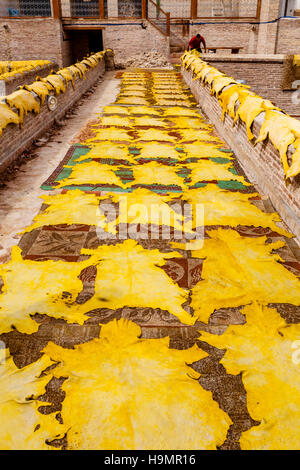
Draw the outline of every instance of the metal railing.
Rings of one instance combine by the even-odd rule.
[[[91,0],[87,1],[83,0],[61,0],[61,11],[63,17],[95,17],[99,18],[100,15],[99,0]]]
[[[150,23],[166,36],[170,36],[170,13],[163,10],[160,6],[160,0],[152,1],[154,0],[147,0],[147,18]]]
[[[118,17],[142,18],[142,1],[140,0],[118,0]]]
[[[195,0],[191,2],[192,4],[192,8],[196,9],[196,18],[258,18],[260,11],[260,6],[261,2],[258,0]]]

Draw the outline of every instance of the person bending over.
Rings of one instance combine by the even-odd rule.
[[[199,34],[195,35],[197,36],[193,36],[189,42],[188,46],[188,50],[192,50],[196,49],[198,52],[202,53],[201,45],[203,44],[205,52],[205,53],[207,52],[206,43],[204,37]]]

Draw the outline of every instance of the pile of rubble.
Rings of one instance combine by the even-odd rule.
[[[153,50],[135,55],[130,57],[130,59],[122,59],[118,57],[116,61],[116,69],[125,69],[131,67],[154,68],[167,68],[172,69],[172,65],[171,65],[166,57],[160,53],[155,49]]]

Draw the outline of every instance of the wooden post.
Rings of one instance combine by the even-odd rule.
[[[104,2],[103,0],[99,0],[99,15],[100,19],[104,19]]]
[[[61,9],[60,0],[52,0],[53,17],[57,19],[59,19],[61,16]]]
[[[166,15],[166,27],[167,37],[170,37],[170,12],[167,12]]]
[[[198,4],[197,0],[191,0],[191,17],[192,19],[196,19],[197,17],[197,5],[198,7],[197,2]]]
[[[146,19],[147,17],[147,0],[142,0],[142,19]]]

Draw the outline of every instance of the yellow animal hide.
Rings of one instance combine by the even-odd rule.
[[[15,124],[19,124],[20,120],[19,121],[19,116],[9,108],[10,107],[3,103],[0,103],[0,136],[2,135],[2,131],[11,123]]]
[[[252,238],[241,237],[238,233],[232,230],[219,229],[209,232],[210,239],[205,240],[203,249],[192,251],[193,257],[205,259],[202,274],[202,280],[192,289],[192,304],[197,318],[206,323],[214,310],[222,308],[239,307],[255,301],[266,303],[289,303],[295,305],[300,305],[300,281],[296,276],[282,266],[278,261],[282,261],[279,255],[271,252],[285,245],[282,241],[266,244],[266,237]]]
[[[194,143],[181,145],[188,158],[200,158],[198,159],[205,158],[224,158],[232,160],[232,154],[226,153],[219,150],[219,146],[205,142],[196,142]]]
[[[275,148],[279,151],[281,159],[286,176],[290,177],[297,175],[291,173],[287,158],[287,150],[289,145],[295,142],[296,138],[300,138],[300,122],[292,117],[282,114],[272,110],[267,110],[265,120],[261,127],[259,136],[257,140],[257,143],[265,140],[268,136]],[[293,160],[294,165],[293,168],[295,168],[295,160],[299,158],[297,153]]]
[[[7,350],[7,358],[5,362],[0,364],[0,410],[1,416],[0,439],[0,446],[1,450],[49,450],[52,448],[46,444],[46,439],[49,437],[50,431],[55,432],[55,428],[59,426],[59,424],[52,415],[43,415],[38,412],[38,406],[48,404],[40,402],[35,398],[46,392],[45,387],[49,381],[49,377],[45,376],[38,378],[44,369],[52,365],[53,361],[48,357],[44,355],[41,359],[21,369],[17,368]]]
[[[184,217],[173,210],[167,203],[172,200],[172,196],[162,196],[143,188],[138,188],[131,193],[123,194],[112,194],[111,197],[113,201],[119,204],[119,216],[116,221],[111,224],[109,224],[110,230],[116,232],[116,225],[122,223],[127,224],[143,224],[166,225],[182,232]]]
[[[158,129],[149,129],[145,130],[139,130],[137,131],[138,135],[138,139],[135,140],[148,141],[164,141],[175,142],[176,138],[170,135],[166,131]]]
[[[78,277],[83,269],[90,264],[86,262],[44,261],[23,260],[20,247],[13,247],[10,261],[0,266],[0,274],[4,283],[0,297],[0,326],[1,332],[9,332],[13,326],[23,333],[31,334],[38,330],[38,324],[30,316],[36,313],[48,315],[57,318],[62,318],[71,323],[76,322],[82,324],[87,318],[79,312],[73,306],[77,296],[84,288]],[[70,292],[70,297],[64,297],[63,292]]]
[[[100,246],[95,250],[82,249],[82,255],[90,255],[89,264],[98,266],[95,287],[95,295],[83,305],[81,310],[85,313],[98,308],[109,308],[114,310],[122,307],[151,308],[159,308],[167,311],[178,318],[184,324],[194,324],[195,320],[183,309],[182,304],[186,301],[188,293],[177,285],[160,267],[164,265],[167,258],[182,257],[177,252],[161,253],[157,250],[147,250],[133,240],[127,240],[123,243],[112,246]]]
[[[180,132],[181,138],[181,142],[198,141],[205,141],[222,142],[219,138],[212,135],[207,131],[203,130],[187,129],[181,129]]]
[[[24,119],[24,113],[26,116],[28,112],[32,112],[39,113],[40,109],[40,104],[33,96],[29,91],[25,90],[18,90],[13,93],[5,97],[7,102],[10,107],[14,107],[18,110],[19,114],[19,120],[22,124]]]
[[[199,182],[204,181],[215,181],[213,180],[222,181],[228,181],[232,180],[240,182],[249,187],[250,183],[246,182],[245,177],[234,174],[229,171],[232,168],[231,163],[225,164],[220,164],[210,160],[201,160],[196,163],[190,163],[186,165],[191,171],[191,176],[190,174],[191,181],[190,185],[194,185]]]
[[[106,128],[98,130],[93,138],[86,140],[86,144],[94,143],[94,145],[96,141],[131,141],[132,137],[125,131],[121,129],[112,127],[110,128]]]
[[[243,433],[240,441],[242,450],[298,450],[300,445],[300,386],[299,363],[292,358],[297,353],[295,344],[299,344],[300,330],[300,324],[287,325],[276,310],[257,304],[246,306],[242,311],[246,316],[247,324],[230,326],[223,336],[215,336],[205,333],[201,334],[201,341],[206,341],[219,349],[226,349],[226,353],[221,361],[229,374],[242,374],[243,381],[247,394],[247,403],[249,412],[253,419],[258,420],[260,424]]]
[[[249,200],[257,194],[245,194],[238,192],[232,192],[224,190],[213,184],[209,184],[203,188],[189,190],[184,192],[182,199],[192,205],[193,209],[193,228],[197,227],[197,219],[196,206],[201,207],[204,211],[204,222],[206,226],[212,225],[222,225],[234,227],[240,226],[251,226],[269,228],[275,232],[285,236],[291,237],[291,235],[283,229],[279,227],[276,223],[282,221],[277,213],[267,213],[263,212],[253,204]]]
[[[159,449],[164,450],[205,449],[214,450],[224,442],[231,421],[226,413],[222,411],[212,397],[211,393],[203,389],[196,379],[199,375],[189,365],[208,355],[196,346],[183,350],[169,349],[169,338],[155,339],[141,339],[141,328],[134,323],[121,319],[102,326],[99,338],[67,350],[50,342],[44,351],[48,356],[60,362],[57,368],[49,372],[49,376],[68,377],[62,386],[66,396],[62,405],[63,428],[67,433],[68,449],[143,450]]]
[[[105,159],[126,160],[134,163],[134,160],[131,155],[128,151],[128,147],[124,145],[118,145],[113,142],[99,142],[96,146],[92,147],[90,151],[86,154],[80,157],[76,158],[76,162],[80,162],[89,159]]]
[[[109,165],[103,164],[93,161],[91,162],[83,163],[74,167],[70,167],[66,166],[68,168],[72,168],[72,172],[71,175],[64,179],[59,181],[58,188],[72,185],[104,185],[102,184],[115,185],[120,187],[124,186],[122,182],[115,174],[112,168],[116,168]]]
[[[202,118],[177,117],[179,118],[172,118],[171,120],[175,125],[176,128],[183,129],[196,129],[211,130],[212,126],[207,124],[203,122],[203,118]]]
[[[174,167],[165,166],[156,162],[151,162],[143,165],[132,167],[133,173],[134,181],[127,184],[130,186],[135,185],[151,185],[155,184],[162,185],[168,185],[183,186],[184,183],[182,178],[177,175],[176,171],[180,168]]]
[[[77,190],[71,190],[64,194],[50,195],[42,196],[43,203],[49,205],[43,212],[38,214],[34,219],[34,223],[29,227],[24,230],[24,232],[29,232],[35,229],[43,226],[63,224],[71,225],[74,224],[92,225],[104,228],[106,224],[106,218],[99,207],[100,198],[94,194],[90,194]]]
[[[129,113],[129,108],[121,106],[107,106],[103,108],[103,113],[106,114],[121,114],[128,115]]]
[[[163,144],[154,142],[149,143],[139,144],[138,143],[136,147],[140,149],[140,153],[139,158],[171,158],[175,159],[179,158],[179,154],[175,149],[175,148],[167,144]]]

